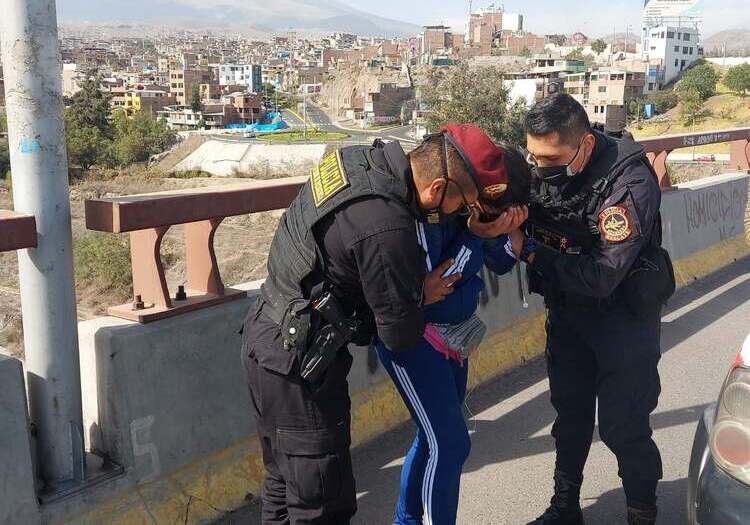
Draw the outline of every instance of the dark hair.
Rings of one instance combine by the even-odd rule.
[[[527,134],[535,136],[543,136],[557,133],[561,141],[567,144],[577,144],[584,134],[591,132],[591,124],[584,107],[570,95],[562,93],[556,93],[545,98],[534,105],[528,113],[525,120],[525,130]]]
[[[498,201],[491,203],[495,206],[499,205],[503,206],[523,204],[527,204],[530,199],[531,171],[524,154],[521,149],[508,143],[500,142],[496,144],[504,151],[504,162],[508,179],[508,190]]]

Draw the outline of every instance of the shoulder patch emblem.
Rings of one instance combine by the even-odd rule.
[[[604,239],[610,242],[622,242],[628,239],[632,234],[632,229],[627,209],[620,206],[608,207],[599,214],[599,227]]]
[[[342,190],[349,186],[349,182],[343,169],[338,150],[325,156],[318,165],[313,168],[310,181],[312,187],[315,206],[318,208]]]

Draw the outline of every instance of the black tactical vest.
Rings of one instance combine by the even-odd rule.
[[[379,142],[372,146],[355,146],[343,148],[327,155],[313,171],[310,178],[282,217],[272,242],[267,263],[268,276],[261,288],[262,297],[265,303],[264,310],[276,322],[281,325],[289,314],[297,314],[308,307],[311,289],[324,280],[318,242],[313,232],[313,227],[325,217],[350,201],[368,196],[377,196],[402,202],[408,207],[409,194],[408,183],[403,177],[378,169],[377,164],[372,161],[371,153],[374,148],[384,148],[387,157],[389,147],[401,147],[396,143],[385,145]]]
[[[615,139],[595,131],[597,142],[593,159],[582,173],[566,181],[560,186],[554,186],[536,177],[532,181],[528,234],[547,246],[564,253],[573,254],[589,253],[600,237],[596,211],[618,177],[631,165],[642,162],[651,167],[642,146],[629,139]]]

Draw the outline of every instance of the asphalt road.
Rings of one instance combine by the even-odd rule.
[[[683,525],[686,519],[685,506],[686,479],[693,436],[697,421],[705,406],[715,400],[729,367],[750,328],[750,258],[745,258],[726,269],[677,293],[663,317],[661,375],[663,388],[659,406],[652,418],[656,439],[663,456],[665,477],[658,491],[661,514],[658,523],[662,525]],[[480,387],[470,394],[467,405],[471,414],[472,450],[463,473],[458,523],[468,525],[490,524],[507,525],[526,524],[545,508],[550,497],[555,445],[549,434],[555,415],[550,403],[544,363],[538,360]],[[413,435],[413,428],[410,423],[354,451],[355,474],[358,484],[359,511],[353,521],[355,525],[389,524],[397,493],[399,473],[405,451]],[[590,525],[625,524],[624,495],[620,486],[615,459],[596,436],[586,469],[582,497],[586,522]],[[224,519],[220,523],[259,523],[258,507],[254,505]]]
[[[308,101],[307,112],[307,120],[308,126],[326,132],[341,132],[349,135],[346,139],[333,141],[336,144],[346,145],[371,144],[377,137],[389,140],[399,140],[407,151],[413,147],[417,142],[411,134],[411,126],[394,126],[371,130],[364,130],[356,128],[354,124],[344,125],[335,122],[319,107]],[[300,111],[291,111],[285,108],[280,108],[280,114],[291,130],[299,130],[304,127],[303,116]],[[254,143],[259,142],[256,138],[246,138],[240,133],[230,135],[222,134],[213,135],[212,138],[228,142]]]

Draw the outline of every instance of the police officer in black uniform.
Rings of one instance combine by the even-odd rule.
[[[281,219],[268,257],[268,277],[262,287],[260,301],[249,312],[243,328],[243,355],[267,473],[262,488],[262,522],[269,524],[346,524],[357,509],[350,453],[350,402],[346,378],[353,360],[345,344],[368,345],[375,333],[390,350],[401,351],[417,346],[424,331],[423,305],[441,300],[461,274],[442,279],[442,267],[425,276],[425,255],[417,241],[416,220],[443,221],[460,211],[473,210],[480,197],[480,183],[468,177],[469,160],[456,154],[459,149],[447,133],[431,138],[407,157],[398,142],[341,148],[324,158]],[[484,223],[477,229],[497,235],[518,227],[526,215],[516,210]],[[439,146],[440,155],[434,163],[425,156]]]
[[[537,103],[526,116],[528,158],[535,170],[522,259],[527,260],[531,291],[543,294],[548,311],[546,352],[552,403],[558,414],[551,433],[556,441],[555,492],[548,510],[530,525],[578,525],[584,523],[579,501],[584,467],[592,442],[597,402],[600,438],[616,456],[628,506],[628,522],[633,525],[654,524],[656,517],[656,487],[663,474],[660,453],[653,439],[649,418],[657,404],[661,386],[657,367],[660,357],[660,309],[675,287],[668,255],[661,249],[660,188],[641,146],[628,138],[616,139],[592,129],[584,108],[568,94],[555,94]]]

